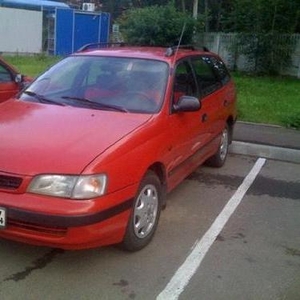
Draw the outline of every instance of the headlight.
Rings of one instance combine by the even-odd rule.
[[[103,174],[99,174],[95,175],[84,175],[80,176],[64,175],[40,175],[35,177],[30,184],[27,191],[32,193],[41,194],[58,197],[68,198],[75,199],[88,199],[97,197],[103,195],[105,192],[107,181],[107,176]]]

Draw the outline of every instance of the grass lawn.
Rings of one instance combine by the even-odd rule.
[[[275,124],[287,127],[292,127],[300,129],[300,80],[295,78],[283,77],[272,77],[262,76],[256,77],[237,74],[234,74],[234,79],[237,87],[238,103],[238,109],[239,119],[245,121],[260,123]]]
[[[32,56],[4,56],[4,59],[11,64],[17,68],[20,72],[20,73],[25,74],[32,77],[35,77],[44,71],[56,62],[60,60],[61,59],[60,57],[41,55],[36,55]]]
[[[234,73],[233,76],[237,87],[238,99],[238,120],[259,123],[273,124],[300,129],[300,80],[295,78],[283,77],[271,77],[263,76],[257,77]],[[60,59],[59,57],[40,55],[34,56],[5,56],[5,59],[15,66],[21,73],[35,77]]]

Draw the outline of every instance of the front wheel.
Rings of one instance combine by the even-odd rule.
[[[213,167],[222,167],[224,164],[226,160],[228,152],[229,144],[229,132],[228,125],[226,125],[222,132],[220,144],[218,150],[215,155],[214,155],[207,160],[207,164]]]
[[[136,196],[134,202],[131,214],[123,241],[121,245],[122,248],[129,251],[136,251],[141,249],[147,245],[151,240],[155,233],[160,215],[161,210],[162,196],[162,188],[161,183],[159,179],[153,171],[148,171],[141,182]]]

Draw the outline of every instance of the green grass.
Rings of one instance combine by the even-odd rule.
[[[238,103],[238,116],[239,120],[260,123],[273,124],[300,129],[300,80],[295,78],[285,77],[274,77],[260,76],[256,77],[238,74],[234,74],[234,79],[237,87]]]
[[[300,80],[295,78],[286,77],[248,76],[243,74],[235,73],[233,75],[237,88],[238,102],[238,120],[259,123],[273,124],[300,129]],[[22,73],[30,76],[35,77],[62,58],[43,55],[36,55],[34,56],[5,56],[5,59],[12,64]]]
[[[4,56],[4,59],[11,64],[16,67],[19,72],[23,74],[25,74],[34,78],[35,77],[40,74],[47,69],[56,62],[62,58],[59,57],[42,55],[24,56],[19,55],[17,56]]]

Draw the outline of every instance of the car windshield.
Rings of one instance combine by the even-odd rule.
[[[71,56],[59,62],[34,81],[20,96],[21,100],[41,102],[47,104],[69,105],[85,108],[140,113],[155,113],[159,111],[163,101],[168,74],[168,65],[164,62],[153,60],[131,58],[88,56]]]

